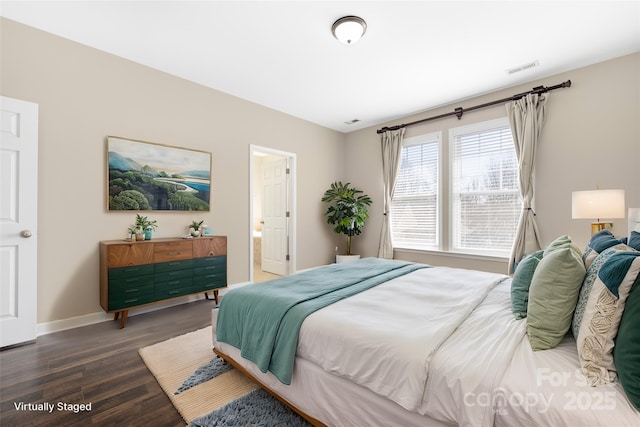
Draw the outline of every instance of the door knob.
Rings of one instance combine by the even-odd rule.
[[[29,230],[24,230],[20,233],[22,237],[27,238],[28,238],[32,236],[32,232]]]

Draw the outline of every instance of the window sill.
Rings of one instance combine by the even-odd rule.
[[[504,263],[508,263],[508,257],[504,256],[484,255],[467,253],[453,252],[436,250],[418,249],[412,249],[402,248],[396,247],[394,251],[427,255],[456,258],[478,260]]]

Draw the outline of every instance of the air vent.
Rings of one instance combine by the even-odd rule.
[[[353,119],[351,120],[343,122],[346,124],[349,125],[356,123],[360,121],[359,119]]]
[[[532,62],[525,64],[519,66],[511,69],[509,69],[506,71],[509,75],[526,70],[532,68],[533,68],[539,65],[539,61],[537,60]]]

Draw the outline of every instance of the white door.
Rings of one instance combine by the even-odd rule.
[[[37,305],[37,203],[38,127],[38,105],[12,98],[0,97],[1,118],[0,123],[0,325],[0,348],[36,339]]]
[[[274,160],[264,160],[262,170],[262,219],[263,223],[262,230],[262,270],[268,272],[280,275],[287,275],[287,269],[288,240],[287,223],[287,162],[286,158]]]

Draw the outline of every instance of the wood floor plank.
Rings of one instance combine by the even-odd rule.
[[[128,318],[126,329],[119,329],[119,322],[106,322],[41,336],[34,343],[0,351],[0,426],[50,426],[54,425],[75,426],[97,425],[102,426],[185,426],[184,422],[137,353],[140,348],[208,326],[211,322],[211,311],[216,302],[204,299]],[[21,403],[34,405],[44,402],[57,406],[52,412],[15,409]],[[78,411],[59,410],[57,403],[70,404],[91,403],[91,411]]]

